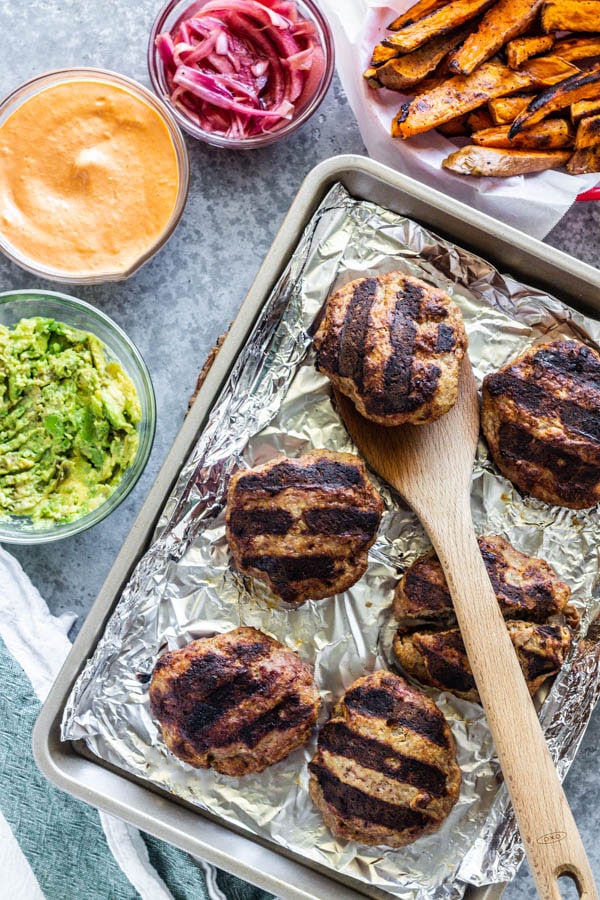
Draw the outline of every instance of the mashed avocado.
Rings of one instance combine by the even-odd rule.
[[[27,517],[36,524],[67,522],[80,517],[102,504],[112,493],[136,455],[138,445],[137,424],[141,416],[140,404],[133,384],[117,361],[107,361],[102,344],[95,336],[49,318],[36,317],[20,320],[12,330],[0,325],[0,517],[5,518],[13,516]]]

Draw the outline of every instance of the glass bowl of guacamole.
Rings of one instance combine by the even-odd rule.
[[[34,291],[0,293],[0,543],[39,543],[72,536],[96,524],[114,510],[134,487],[148,460],[154,438],[156,418],[155,399],[149,372],[137,348],[115,322],[90,304],[58,292]]]

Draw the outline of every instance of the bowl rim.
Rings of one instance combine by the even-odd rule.
[[[147,62],[149,75],[153,90],[163,103],[167,106],[181,128],[196,139],[220,148],[241,150],[258,149],[274,143],[288,136],[300,128],[312,117],[323,101],[330,87],[335,69],[335,47],[332,29],[327,18],[315,0],[298,0],[302,5],[308,8],[310,15],[316,22],[323,36],[322,44],[325,61],[324,72],[320,84],[302,112],[285,125],[274,131],[242,139],[238,138],[234,139],[203,130],[186,116],[171,102],[170,97],[163,88],[160,76],[164,70],[155,45],[155,41],[170,13],[185,2],[189,8],[195,5],[196,0],[167,0],[156,16],[150,32],[147,51]]]
[[[176,155],[179,182],[177,195],[171,215],[164,232],[149,249],[125,271],[78,275],[36,264],[34,260],[22,254],[5,239],[0,230],[0,251],[13,262],[32,274],[63,284],[83,285],[122,281],[130,277],[162,248],[173,234],[184,211],[189,191],[190,177],[190,163],[186,143],[180,128],[169,107],[154,91],[126,75],[105,68],[77,66],[49,70],[20,83],[0,100],[0,125],[27,100],[47,87],[64,82],[81,80],[108,81],[128,90],[153,108],[162,119],[168,130]]]
[[[7,520],[0,519],[0,543],[28,545],[47,543],[74,536],[87,530],[102,521],[122,503],[135,487],[145,469],[153,447],[156,433],[157,417],[156,397],[153,383],[147,364],[135,343],[117,323],[101,309],[79,298],[56,291],[40,289],[16,289],[9,291],[0,292],[0,307],[12,302],[50,299],[85,313],[93,319],[98,319],[119,337],[130,353],[134,365],[138,370],[143,385],[148,408],[147,417],[138,423],[139,444],[134,460],[126,470],[112,493],[97,507],[84,515],[64,523],[54,523],[48,527],[26,531],[8,530],[6,526]],[[121,356],[116,359],[125,369],[126,363]],[[134,473],[127,479],[127,471]],[[90,328],[90,334],[95,332]]]

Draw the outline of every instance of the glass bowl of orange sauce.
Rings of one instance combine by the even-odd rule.
[[[36,275],[62,283],[85,284],[125,280],[158,251],[172,234],[183,212],[189,187],[189,161],[183,136],[172,114],[156,95],[133,80],[108,70],[80,68],[51,71],[20,85],[0,103],[0,250],[17,264]]]

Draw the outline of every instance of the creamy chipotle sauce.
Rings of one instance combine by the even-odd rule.
[[[175,206],[180,181],[176,151],[167,127],[158,112],[127,89],[108,82],[84,79],[67,81],[45,88],[26,100],[0,126],[0,235],[20,254],[33,263],[78,276],[124,273],[149,251],[165,233]]]

